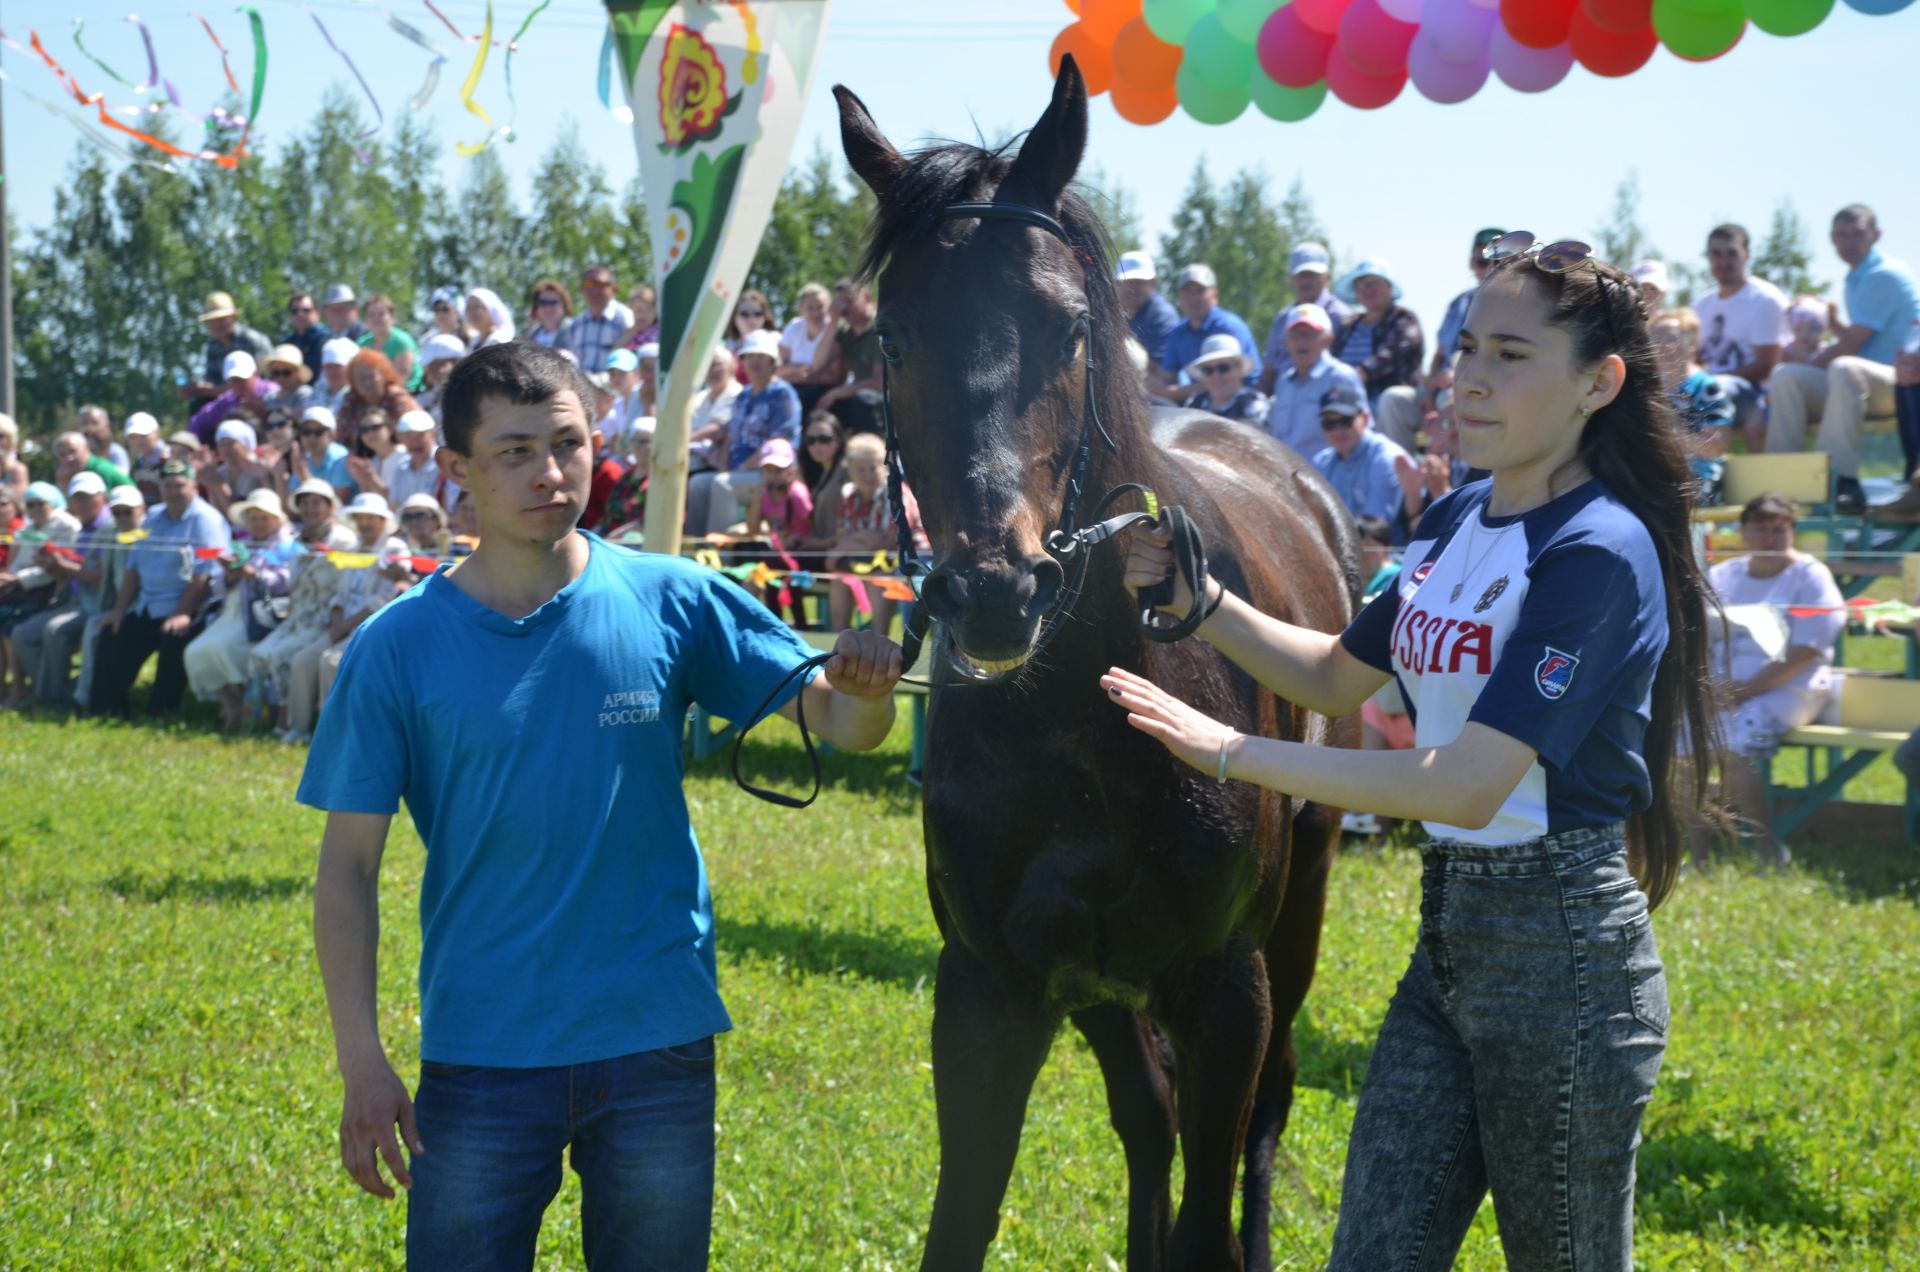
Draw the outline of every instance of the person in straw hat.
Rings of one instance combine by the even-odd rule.
[[[260,365],[260,370],[272,386],[266,397],[267,404],[284,408],[296,419],[308,406],[316,403],[316,392],[312,385],[314,374],[300,348],[290,342],[274,346],[272,353]]]
[[[337,519],[342,505],[334,486],[323,477],[310,477],[294,490],[294,510],[300,522],[299,548],[293,557],[286,616],[251,652],[248,675],[260,678],[271,702],[284,705],[289,699],[292,658],[311,645],[327,645],[330,613],[340,571],[330,554],[353,551],[360,537]]]
[[[284,606],[291,579],[290,550],[294,538],[286,511],[276,491],[260,486],[230,505],[228,515],[235,529],[245,533],[244,553],[237,549],[220,559],[225,569],[225,596],[218,616],[185,648],[184,659],[188,685],[198,699],[219,703],[222,729],[231,733],[243,723],[243,699],[251,648],[274,628],[276,600]]]
[[[239,322],[240,314],[231,293],[216,290],[208,295],[198,319],[207,335],[201,378],[178,387],[177,395],[188,403],[190,412],[196,411],[221,393],[227,374],[224,369],[228,355],[235,352],[245,352],[256,362],[270,356],[273,344],[264,334]]]
[[[342,516],[355,527],[359,537],[353,553],[375,558],[372,565],[353,564],[338,571],[324,642],[307,644],[291,658],[286,708],[288,725],[282,739],[292,744],[309,739],[317,715],[333,677],[327,665],[336,670],[350,638],[359,626],[413,582],[408,544],[396,535],[397,521],[383,495],[362,491],[343,509]]]

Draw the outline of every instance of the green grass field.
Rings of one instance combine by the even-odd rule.
[[[304,753],[260,741],[221,741],[196,724],[168,730],[0,717],[0,1021],[0,1268],[385,1268],[399,1265],[405,1209],[361,1195],[337,1164],[338,1084],[309,932],[311,874],[322,817],[291,802]],[[1920,1267],[1920,909],[1920,861],[1905,853],[1804,849],[1784,876],[1729,869],[1686,880],[1655,922],[1671,975],[1675,1024],[1641,1159],[1639,1258],[1650,1269]],[[917,800],[904,782],[905,726],[878,755],[828,757],[829,790],[809,812],[778,810],[736,792],[719,758],[698,767],[687,783],[716,892],[723,987],[738,1028],[721,1042],[716,1268],[837,1269],[914,1267],[937,1170],[927,1038],[937,943],[922,882]],[[1418,859],[1409,848],[1351,851],[1337,865],[1319,977],[1300,1024],[1303,1078],[1276,1185],[1275,1255],[1283,1267],[1317,1268],[1328,1253],[1346,1137],[1374,1033],[1415,935]],[[1117,1268],[1124,1255],[1124,1173],[1091,1055],[1075,1034],[1062,1033],[1035,1092],[992,1266],[1031,1269]],[[395,833],[383,877],[382,1014],[389,1049],[404,1078],[416,1073],[419,843],[409,824]],[[578,1267],[577,1189],[570,1176],[545,1226],[541,1266]],[[803,772],[795,734],[779,723],[750,752],[756,770],[797,784]],[[1460,1267],[1503,1267],[1489,1207],[1474,1228]],[[1862,782],[1893,797],[1884,760]]]

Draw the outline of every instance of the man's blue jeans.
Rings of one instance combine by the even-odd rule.
[[[414,1184],[408,1198],[407,1261],[411,1269],[527,1269],[533,1265],[541,1218],[560,1187],[563,1151],[582,1181],[582,1226],[587,1267],[596,1271],[639,1269],[679,1272],[707,1268],[713,1194],[715,1086],[713,1039],[578,1065],[529,1069],[455,1066],[424,1062],[414,1108],[425,1151],[409,1162]]]

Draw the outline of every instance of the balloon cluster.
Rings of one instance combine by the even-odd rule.
[[[1691,62],[1716,59],[1740,41],[1749,23],[1775,36],[1803,35],[1828,17],[1836,0],[1065,0],[1078,19],[1057,35],[1049,57],[1056,72],[1065,53],[1073,53],[1092,93],[1111,92],[1115,110],[1135,124],[1157,124],[1179,107],[1201,123],[1229,123],[1252,105],[1274,120],[1295,121],[1311,116],[1329,94],[1354,107],[1373,110],[1395,100],[1410,80],[1417,92],[1438,103],[1469,99],[1493,75],[1520,92],[1540,92],[1559,84],[1576,61],[1597,75],[1618,77],[1640,69],[1660,44]],[[1896,13],[1914,0],[1844,0],[1851,8],[1873,15]]]

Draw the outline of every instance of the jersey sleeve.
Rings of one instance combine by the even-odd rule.
[[[1615,704],[1629,685],[1641,685],[1630,706],[1637,708],[1651,680],[1651,665],[1665,645],[1664,603],[1656,570],[1651,597],[1645,595],[1633,563],[1612,548],[1578,543],[1544,552],[1534,567],[1519,620],[1468,718],[1531,746],[1545,763],[1559,768],[1569,761],[1609,705]]]
[[[409,748],[406,719],[394,663],[394,642],[382,639],[383,628],[372,621],[361,628],[349,642],[314,735],[296,797],[300,803],[329,811],[390,815],[396,813],[410,779]]]
[[[709,572],[695,582],[705,590],[699,652],[690,689],[695,701],[711,713],[729,721],[745,722],[783,679],[816,652],[783,624],[767,607],[726,576]],[[816,668],[786,684],[766,709],[769,714],[785,704],[819,672]]]
[[[1340,643],[1354,656],[1367,665],[1387,674],[1392,675],[1391,648],[1391,634],[1398,616],[1400,590],[1397,577],[1382,593],[1364,607],[1341,634]]]

